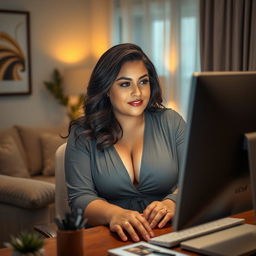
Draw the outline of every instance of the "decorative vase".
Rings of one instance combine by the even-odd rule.
[[[41,248],[41,249],[35,252],[26,252],[28,253],[24,252],[20,252],[15,250],[13,250],[12,256],[43,256],[45,255],[45,251],[44,248]]]

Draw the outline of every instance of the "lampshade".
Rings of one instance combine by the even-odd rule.
[[[86,88],[88,84],[90,77],[91,73],[91,69],[85,68],[68,68],[70,69],[65,69],[64,72],[63,78],[65,94],[68,95],[79,95],[86,92]]]

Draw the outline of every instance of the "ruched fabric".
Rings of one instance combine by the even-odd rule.
[[[185,123],[181,116],[173,110],[167,109],[168,110],[153,112],[145,112],[145,121],[144,140],[140,171],[138,184],[135,186],[132,182],[123,162],[113,145],[101,152],[96,149],[95,140],[86,140],[86,135],[82,135],[76,140],[75,134],[83,131],[82,127],[73,127],[67,143],[65,158],[65,172],[70,204],[72,208],[86,208],[88,204],[94,200],[104,200],[124,208],[142,212],[148,204],[154,201],[159,201],[165,198],[175,201],[176,196],[171,194],[176,190],[182,158],[184,135]]]

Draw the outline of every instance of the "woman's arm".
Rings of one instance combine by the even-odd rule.
[[[69,136],[66,149],[65,156],[65,175],[67,188],[68,192],[69,204],[72,209],[80,208],[85,209],[90,202],[97,199],[104,200],[104,199],[99,197],[95,188],[91,172],[89,144],[84,135],[81,135],[77,140],[75,134],[75,127],[73,127]],[[81,130],[77,131],[81,133]]]

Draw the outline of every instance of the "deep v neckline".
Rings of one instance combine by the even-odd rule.
[[[144,156],[145,147],[146,139],[146,134],[148,125],[147,118],[147,114],[148,113],[144,112],[144,127],[143,142],[141,158],[140,163],[139,176],[139,180],[136,186],[131,179],[128,171],[122,159],[119,154],[114,145],[112,147],[119,162],[120,162],[126,176],[129,180],[133,188],[138,189],[139,186],[140,188],[141,182],[141,178],[143,169],[142,167]]]

